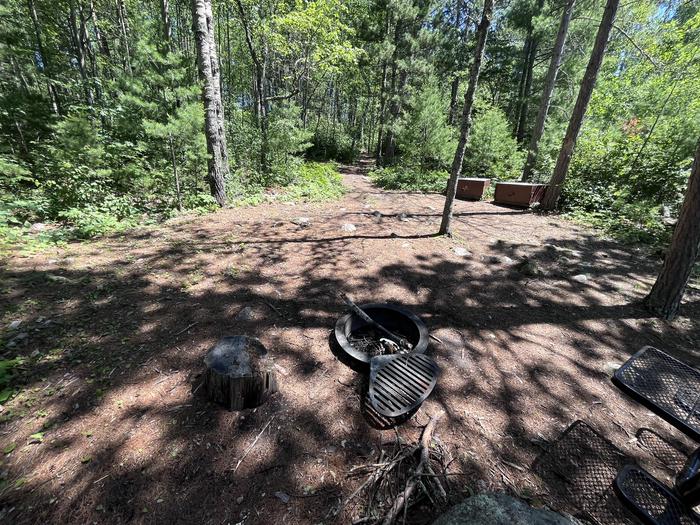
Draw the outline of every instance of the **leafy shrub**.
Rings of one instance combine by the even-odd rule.
[[[198,193],[194,194],[188,194],[183,197],[183,209],[190,210],[204,214],[210,212],[216,211],[219,207],[214,197],[207,193]]]
[[[449,173],[439,170],[434,170],[422,171],[418,169],[402,166],[392,166],[394,167],[379,168],[371,171],[369,175],[372,181],[378,186],[386,189],[431,192],[445,192],[449,177]]]
[[[402,164],[419,167],[421,171],[426,172],[448,168],[455,153],[456,141],[456,134],[454,128],[447,123],[446,117],[448,105],[448,100],[441,91],[436,81],[431,80],[411,99],[411,108],[407,111],[406,120],[399,128],[397,135],[398,150],[403,154]]]
[[[342,178],[335,164],[331,163],[322,163],[310,162],[302,165],[297,176],[284,194],[283,200],[304,201],[313,201],[330,200],[339,198],[344,194],[345,190],[342,182]]]
[[[462,172],[465,177],[485,177],[500,180],[514,180],[520,177],[525,157],[522,151],[518,149],[517,141],[512,137],[510,127],[503,111],[488,104],[478,101],[475,111],[473,125],[465,154]]]
[[[323,161],[334,160],[345,163],[352,163],[359,157],[359,149],[348,132],[340,125],[335,129],[328,125],[326,126],[320,126],[315,132],[311,140],[311,145],[307,150],[305,154],[306,158],[315,161]]]

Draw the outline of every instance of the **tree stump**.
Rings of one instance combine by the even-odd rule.
[[[223,337],[207,354],[204,360],[206,367],[204,382],[204,388],[208,399],[224,406],[231,410],[239,410],[258,406],[265,402],[268,396],[277,390],[277,383],[275,378],[273,361],[262,344],[258,339],[240,335]]]

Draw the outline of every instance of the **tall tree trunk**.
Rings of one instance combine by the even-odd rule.
[[[645,301],[646,306],[654,313],[666,319],[673,319],[678,311],[683,295],[694,265],[700,253],[700,139],[696,148],[695,156],[684,201],[668,252],[665,258],[660,274]]]
[[[89,0],[90,13],[95,39],[98,44],[100,52],[105,56],[108,57],[110,56],[109,44],[104,34],[101,30],[93,0]]]
[[[94,104],[94,99],[89,77],[86,68],[85,56],[86,52],[84,47],[83,32],[78,27],[76,6],[74,1],[71,0],[69,7],[69,21],[74,50],[76,54],[77,63],[82,82],[83,89],[85,97],[85,101],[88,107],[93,108]]]
[[[526,131],[529,102],[531,91],[534,63],[538,46],[538,41],[532,36],[530,46],[529,53],[526,64],[525,78],[522,95],[519,107],[518,123],[516,133],[516,139],[519,144],[523,143]]]
[[[452,125],[455,123],[458,109],[458,102],[457,104],[460,80],[459,75],[456,73],[451,84],[451,92],[449,109],[448,116],[448,124]]]
[[[448,114],[448,124],[452,125],[456,122],[458,107],[458,95],[460,80],[460,75],[459,66],[456,66],[458,70],[454,72],[454,77],[451,84],[451,92],[449,109]],[[458,35],[458,44],[461,43],[462,38],[461,23],[463,5],[463,0],[457,0],[456,4],[455,23],[455,28]]]
[[[254,96],[256,100],[255,112],[258,119],[258,123],[261,134],[260,165],[263,173],[269,173],[268,158],[268,103],[266,99],[267,57],[266,47],[263,45],[262,58],[258,55],[253,42],[252,33],[245,14],[245,10],[242,4],[241,0],[236,0],[239,14],[244,31],[246,42],[253,64]]]
[[[532,28],[530,25],[523,47],[523,64],[518,86],[518,94],[514,117],[514,122],[513,135],[517,137],[520,133],[520,117],[525,96],[525,87],[528,74],[529,73],[528,66],[530,59],[533,42],[532,35]]]
[[[43,45],[43,38],[34,0],[28,0],[28,6],[33,25],[36,42],[37,50],[40,56],[44,73],[46,77],[47,87],[52,108],[54,114],[59,115],[61,114],[61,107],[57,89],[50,76],[50,64]]]
[[[567,0],[563,11],[554,45],[542,95],[534,127],[530,139],[527,159],[523,170],[522,181],[528,181],[531,179],[537,156],[539,143],[544,131],[545,124],[562,58],[570,21],[572,16],[575,0]]]
[[[169,0],[160,0],[161,16],[161,20],[162,24],[163,36],[165,47],[167,51],[172,51],[172,24],[169,12]]]
[[[451,222],[457,183],[461,170],[467,143],[469,137],[472,121],[472,110],[487,38],[492,16],[494,0],[485,0],[481,20],[477,32],[477,41],[470,73],[468,86],[465,95],[459,139],[452,166],[446,194],[446,198],[439,234],[451,236]]]
[[[542,202],[542,209],[551,210],[556,207],[561,193],[561,187],[565,179],[587,107],[591,97],[599,70],[602,63],[610,32],[612,28],[617,10],[619,6],[619,0],[607,0],[602,19],[596,37],[590,59],[583,77],[576,102],[570,119],[553,174],[549,182],[549,186]]]
[[[126,8],[124,0],[116,0],[118,22],[119,26],[120,38],[123,49],[123,62],[125,71],[131,76],[133,73],[131,65],[131,58],[128,34],[128,26]]]
[[[205,111],[205,132],[208,154],[208,176],[211,193],[219,205],[223,206],[226,200],[225,189],[225,180],[228,176],[229,171],[224,124],[223,106],[219,89],[218,63],[214,39],[214,32],[211,5],[211,0],[192,0],[193,22],[197,53],[197,61],[199,74],[202,85],[202,95]]]
[[[382,78],[380,88],[379,109],[377,129],[378,135],[376,149],[376,162],[379,167],[382,163],[383,152],[382,149],[383,137],[385,121],[386,105],[386,88],[388,72],[388,66],[385,59],[383,63],[382,72]]]

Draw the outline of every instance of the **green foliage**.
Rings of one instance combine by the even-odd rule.
[[[18,357],[17,358],[0,360],[0,403],[4,403],[13,394],[12,381],[15,374],[14,369],[23,363],[22,359]]]
[[[473,125],[464,158],[462,173],[468,177],[484,177],[499,180],[512,180],[520,177],[525,155],[518,148],[516,140],[512,137],[510,127],[502,110],[480,101],[476,106],[473,121]]]
[[[338,199],[344,194],[345,190],[340,173],[334,163],[325,163],[310,162],[302,164],[298,174],[294,179],[284,194],[283,200],[302,201],[317,201]]]
[[[312,143],[305,155],[309,160],[321,161],[334,160],[345,163],[352,163],[358,158],[359,154],[357,142],[353,140],[351,136],[341,124],[335,128],[331,125],[327,123],[318,127],[312,138]]]
[[[407,114],[405,122],[398,128],[397,141],[400,150],[403,154],[402,163],[413,166],[417,166],[420,171],[431,171],[449,168],[456,146],[456,132],[447,122],[446,117],[448,105],[448,101],[437,85],[436,81],[431,79],[423,87],[413,98],[411,102],[411,109]]]
[[[380,187],[393,190],[403,190],[429,192],[445,192],[450,173],[440,170],[432,170],[424,171],[404,166],[391,166],[393,167],[379,168],[371,171],[369,175],[373,182]]]
[[[300,155],[310,146],[311,131],[303,129],[299,118],[300,109],[295,104],[284,104],[276,107],[271,114],[268,135],[270,154],[270,175],[261,181],[266,185],[275,184],[285,185],[294,181],[302,163]]]
[[[300,164],[298,169],[291,179],[285,185],[267,188],[254,185],[249,185],[243,188],[241,194],[233,199],[235,204],[247,206],[260,204],[264,202],[316,201],[331,200],[339,198],[346,192],[337,165],[332,162],[321,163],[317,162],[307,162]]]

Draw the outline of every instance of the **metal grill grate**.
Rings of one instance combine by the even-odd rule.
[[[544,481],[552,495],[580,511],[587,519],[599,524],[612,525],[629,525],[636,522],[620,503],[614,492],[612,485],[618,471],[631,460],[618,448],[583,421],[577,420],[569,426],[533,464],[533,470]]]
[[[693,368],[653,347],[644,347],[617,370],[612,378],[615,384],[673,425],[697,441],[700,441],[700,371]]]
[[[387,417],[398,417],[410,411],[420,405],[429,395],[437,382],[438,368],[435,362],[429,357],[423,354],[405,354],[374,357],[370,362],[370,378],[369,395],[372,406],[380,414]]]
[[[615,479],[615,489],[624,503],[646,523],[662,525],[700,525],[700,519],[692,517],[684,508],[682,504],[671,491],[645,471],[639,467],[628,465],[623,468]]]

